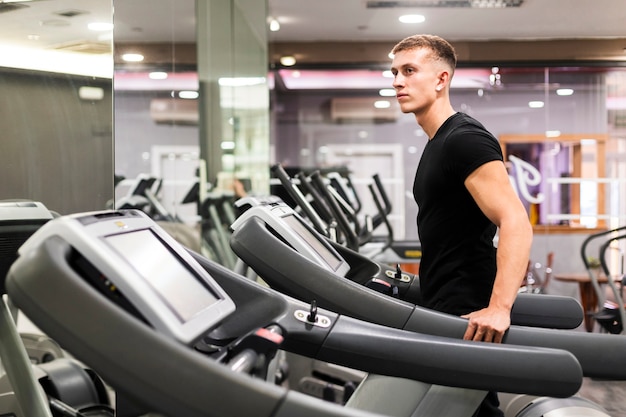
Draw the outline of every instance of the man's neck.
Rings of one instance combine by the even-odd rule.
[[[447,105],[431,107],[425,114],[415,115],[417,122],[427,135],[430,141],[436,133],[443,123],[450,117],[456,113],[456,112],[448,102]]]

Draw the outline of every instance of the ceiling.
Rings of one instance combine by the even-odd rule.
[[[608,39],[618,42],[616,59],[626,59],[626,3],[622,0],[508,0],[521,2],[520,7],[500,8],[443,7],[413,7],[417,4],[491,0],[406,0],[377,2],[391,7],[367,7],[369,0],[268,0],[269,14],[280,22],[281,28],[276,32],[267,32],[271,44],[289,43],[304,44],[335,42],[360,42],[365,51],[376,43],[386,42],[391,45],[406,36],[416,33],[431,33],[440,35],[452,41],[578,39],[576,43],[591,39]],[[32,50],[68,50],[99,53],[110,44],[111,31],[95,32],[86,29],[89,22],[115,22],[115,42],[134,44],[166,42],[195,43],[195,0],[73,0],[37,0],[21,3],[4,3],[0,0],[0,67],[8,57],[32,55]],[[407,13],[417,13],[425,15],[425,22],[417,24],[403,24],[398,21],[399,16]],[[8,45],[29,48],[24,50],[7,49]],[[375,82],[389,84],[377,74]],[[111,12],[111,3],[115,5],[115,19]],[[255,0],[235,0],[240,4]]]
[[[37,1],[18,3],[4,3],[0,1],[0,42],[3,46],[9,45],[40,49],[49,49],[83,41],[107,41],[99,38],[103,33],[90,33],[87,29],[87,23],[94,21],[111,22],[111,13],[110,2],[103,0],[42,0]]]
[[[282,24],[279,32],[269,32],[270,42],[298,42],[341,41],[362,42],[383,41],[394,42],[413,33],[434,33],[452,41],[463,40],[575,39],[580,38],[626,38],[626,6],[623,0],[524,0],[520,7],[502,8],[439,7],[397,7],[451,0],[409,0],[377,2],[395,6],[393,7],[367,8],[368,0],[268,0],[269,13]],[[111,0],[38,0],[18,4],[26,7],[13,10],[6,10],[12,5],[0,2],[0,42],[48,48],[85,40],[93,42],[106,38],[106,34],[85,31],[87,23],[93,21],[111,21]],[[115,0],[115,40],[122,42],[149,42],[170,41],[173,37],[179,42],[195,42],[194,0]],[[405,24],[398,22],[398,16],[407,13],[417,13],[425,15],[425,22],[417,24]]]
[[[323,41],[396,41],[415,33],[429,33],[438,35],[450,40],[554,39],[575,38],[626,37],[626,5],[623,0],[524,0],[520,7],[502,8],[436,7],[408,7],[366,8],[367,0],[269,0],[269,11],[281,24],[281,30],[270,35],[272,41],[296,41],[300,42]],[[418,24],[405,24],[398,22],[398,16],[416,13],[424,15],[427,20]],[[404,5],[439,2],[430,0],[378,2],[383,3]]]

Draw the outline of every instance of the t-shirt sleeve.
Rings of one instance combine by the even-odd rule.
[[[503,157],[500,145],[497,140],[490,133],[475,130],[467,131],[463,129],[459,129],[448,138],[445,151],[448,156],[447,160],[449,164],[448,169],[461,180],[464,181],[472,172],[485,163],[496,160],[503,161]]]

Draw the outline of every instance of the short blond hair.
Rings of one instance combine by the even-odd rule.
[[[448,41],[436,35],[420,34],[407,37],[396,44],[391,51],[394,56],[397,52],[423,48],[429,49],[432,53],[434,59],[442,61],[448,65],[452,70],[454,72],[457,62],[457,56],[454,48]]]

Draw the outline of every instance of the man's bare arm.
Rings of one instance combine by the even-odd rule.
[[[465,185],[481,210],[499,229],[499,235],[497,253],[497,272],[489,305],[483,309],[464,316],[470,320],[463,339],[500,343],[510,324],[510,312],[524,277],[530,253],[533,232],[526,211],[510,183],[507,171],[501,161],[493,161],[483,165],[474,171],[465,181]]]

